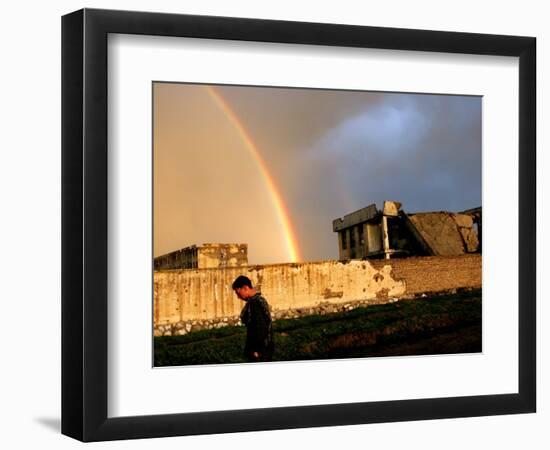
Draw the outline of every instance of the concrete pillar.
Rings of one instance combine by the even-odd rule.
[[[360,253],[359,257],[366,257],[367,255],[367,239],[366,224],[363,223],[358,226],[359,237]],[[361,244],[361,236],[363,241]]]
[[[346,231],[344,230],[338,232],[338,241],[339,259],[341,260],[345,259],[343,245],[343,233]]]
[[[383,249],[385,257],[385,259],[390,259],[390,255],[389,251],[390,247],[389,242],[389,238],[388,227],[387,218],[384,214],[382,217],[382,222],[383,244]]]

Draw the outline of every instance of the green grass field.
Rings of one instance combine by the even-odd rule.
[[[357,308],[349,312],[310,316],[294,319],[274,321],[275,352],[273,361],[282,361],[362,357],[481,352],[481,289],[452,295],[436,296],[412,300],[406,300],[390,304]],[[234,363],[246,362],[242,354],[246,331],[243,325],[193,332],[183,336],[154,337],[154,365],[159,366]]]

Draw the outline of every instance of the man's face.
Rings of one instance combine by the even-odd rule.
[[[234,290],[236,294],[239,299],[244,300],[246,299],[246,290],[247,286],[242,286],[244,287],[236,288]]]

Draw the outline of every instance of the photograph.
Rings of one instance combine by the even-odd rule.
[[[219,364],[267,363],[351,358],[472,353],[482,353],[482,96],[451,94],[365,91],[300,87],[197,84],[166,81],[152,81],[153,213],[153,367]]]
[[[535,447],[541,422],[537,384],[540,359],[537,273],[539,269],[537,167],[537,83],[543,25],[518,11],[494,19],[494,8],[477,7],[429,17],[430,8],[387,8],[383,15],[337,6],[330,14],[294,3],[288,12],[260,15],[249,9],[208,11],[79,9],[62,14],[60,45],[61,100],[36,103],[61,106],[60,127],[51,127],[61,143],[61,160],[49,157],[60,174],[61,230],[61,319],[48,321],[61,329],[59,363],[61,397],[50,395],[60,411],[60,433],[82,442],[199,436],[205,442],[222,433],[224,446],[236,435],[264,437],[266,446],[280,447],[273,433],[312,445],[362,441],[367,426],[369,442],[388,446],[388,430],[406,445],[440,443],[453,434],[457,448],[480,443],[490,447],[497,435],[505,446]],[[27,281],[12,283],[20,292],[43,273],[9,261]],[[20,220],[17,226],[30,229],[24,239],[36,236],[36,220]],[[12,190],[21,186],[37,197],[36,185],[13,180]],[[29,133],[29,120],[15,137],[44,136],[44,132]],[[49,95],[44,83],[24,83]],[[14,251],[15,257],[46,253]],[[43,172],[44,163],[24,166]]]

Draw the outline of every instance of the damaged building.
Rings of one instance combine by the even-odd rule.
[[[456,256],[473,253],[481,253],[481,242],[482,208],[478,207],[459,212],[450,212],[446,211],[407,213],[401,209],[401,203],[393,201],[384,201],[382,210],[373,204],[337,219],[333,220],[333,231],[338,234],[339,260],[370,258],[381,258],[386,259],[411,256]],[[154,270],[204,269],[242,267],[248,266],[248,244],[226,243],[206,243],[201,245],[192,245],[154,258]]]
[[[239,267],[248,265],[248,259],[247,244],[225,243],[207,243],[200,245],[194,245],[154,258],[154,270],[187,269],[219,268],[228,267]]]
[[[416,256],[455,256],[464,254],[481,252],[481,207],[475,208],[460,212],[449,212],[445,211],[431,212],[407,213],[401,209],[401,203],[385,200],[381,211],[373,204],[333,221],[333,231],[338,234],[339,260],[362,258],[386,258]]]

